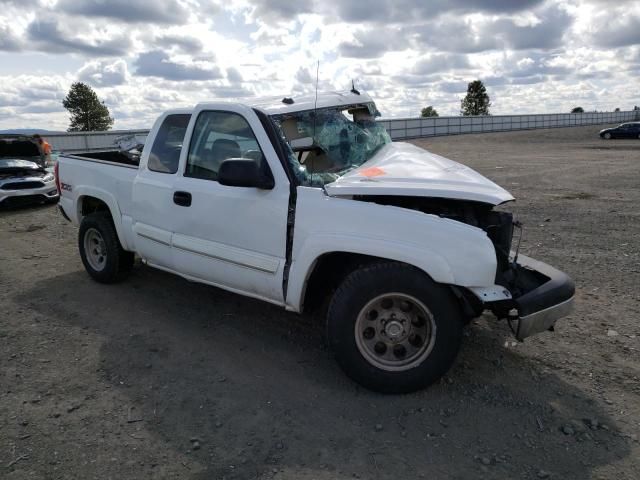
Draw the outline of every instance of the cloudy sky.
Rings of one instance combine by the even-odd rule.
[[[357,87],[373,95],[384,117],[416,116],[422,106],[432,105],[442,114],[457,114],[468,82],[477,78],[484,80],[491,97],[493,114],[564,112],[579,104],[587,110],[627,110],[640,103],[640,0],[307,0],[77,0],[0,0],[0,128],[38,128],[66,130],[69,117],[60,104],[72,82],[80,80],[91,85],[112,111],[116,128],[147,128],[161,110],[213,99],[269,95],[285,95],[314,90],[316,62],[320,60],[320,89],[347,89],[354,78]]]

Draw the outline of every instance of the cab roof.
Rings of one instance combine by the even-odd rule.
[[[318,92],[316,105],[316,93],[300,95],[249,98],[228,103],[239,103],[244,104],[250,107],[259,109],[270,115],[276,115],[311,110],[315,107],[320,108],[347,106],[357,104],[365,104],[374,102],[370,96],[364,93],[357,94],[350,91],[335,91],[331,92]],[[205,105],[209,102],[198,104],[198,106]]]

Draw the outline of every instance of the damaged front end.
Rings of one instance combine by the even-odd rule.
[[[355,200],[365,201],[411,209],[458,221],[484,230],[494,245],[496,257],[496,272],[495,285],[488,287],[469,288],[467,292],[458,292],[470,317],[477,317],[485,310],[490,310],[498,318],[507,320],[516,338],[521,341],[530,336],[548,330],[552,330],[556,321],[570,313],[573,308],[575,288],[574,283],[568,275],[544,263],[518,253],[520,239],[522,234],[521,225],[514,221],[512,213],[494,210],[492,205],[473,201],[417,197],[385,196],[363,196],[354,196]],[[520,229],[517,246],[513,247],[514,229]]]
[[[490,310],[498,318],[507,320],[516,338],[521,341],[532,335],[553,329],[555,322],[570,313],[573,308],[575,288],[573,280],[566,274],[546,264],[519,253],[519,241],[522,235],[521,225],[512,219],[512,214],[503,212],[492,212],[497,222],[490,224],[486,231],[495,246],[497,262],[496,285],[504,287],[511,298],[484,302],[484,307]],[[520,228],[520,236],[514,252],[512,244],[514,226]]]
[[[517,339],[521,340],[534,334],[553,329],[555,322],[559,319],[571,313],[573,309],[575,286],[571,278],[564,273],[544,263],[520,254],[516,261],[512,262],[510,269],[512,277],[508,285],[513,297],[510,304],[488,304],[489,309],[499,318],[507,318]]]

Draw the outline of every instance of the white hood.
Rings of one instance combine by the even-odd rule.
[[[427,151],[409,143],[394,142],[384,146],[370,160],[324,187],[330,196],[371,195],[389,195],[433,197],[468,200],[497,205],[514,199],[510,193],[470,168],[458,163]]]

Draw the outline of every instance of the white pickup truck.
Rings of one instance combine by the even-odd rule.
[[[270,302],[295,312],[321,307],[326,308],[328,342],[342,368],[354,381],[380,392],[412,392],[434,382],[447,371],[459,350],[464,325],[487,309],[508,322],[518,340],[549,329],[572,309],[575,285],[566,274],[511,250],[514,222],[510,213],[493,208],[514,199],[508,192],[471,169],[407,143],[393,142],[376,117],[379,113],[370,97],[354,91],[314,96],[260,100],[250,103],[201,103],[194,108],[167,111],[157,119],[144,146],[138,166],[116,153],[81,157],[60,155],[56,169],[62,215],[80,227],[78,245],[85,268],[96,281],[108,283],[120,280],[132,269],[135,253],[148,265],[197,281]]]

